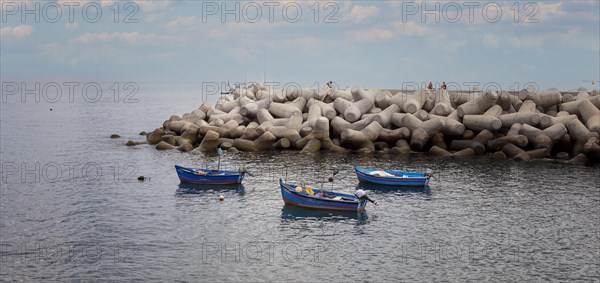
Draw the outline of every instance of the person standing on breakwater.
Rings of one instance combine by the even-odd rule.
[[[447,88],[446,84],[445,83],[444,81],[441,86],[441,89],[446,90]]]
[[[334,88],[333,83],[333,81],[330,81],[326,83],[326,88],[332,90]]]
[[[430,82],[427,87],[430,91],[431,90],[433,89],[433,85],[432,82]]]
[[[327,90],[327,95],[329,95],[333,93],[334,91],[333,81],[330,81],[325,84],[324,89]]]

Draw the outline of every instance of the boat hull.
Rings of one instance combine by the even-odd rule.
[[[285,184],[280,181],[280,187],[283,201],[286,204],[313,209],[337,211],[346,211],[363,212],[366,210],[367,200],[360,200],[352,195],[330,192],[324,192],[330,195],[341,196],[347,199],[352,199],[352,201],[347,200],[341,201],[313,196],[310,196],[303,193],[294,192],[296,185]],[[315,195],[322,191],[314,189]]]
[[[185,183],[194,184],[205,184],[218,185],[237,184],[241,184],[244,178],[245,174],[240,172],[232,171],[212,171],[208,169],[198,168],[191,168],[175,165],[176,171],[181,182]],[[205,174],[200,174],[196,173],[200,170]]]
[[[355,171],[358,178],[360,182],[369,183],[392,186],[426,186],[429,182],[430,178],[423,173],[417,173],[400,171],[384,170],[374,170],[355,167]],[[391,177],[375,176],[368,173],[374,171],[383,171],[392,175],[403,176],[401,177]]]

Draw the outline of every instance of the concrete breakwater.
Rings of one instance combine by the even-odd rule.
[[[427,90],[405,91],[353,88],[343,90],[325,89],[271,89],[259,84],[233,89],[231,94],[220,97],[214,108],[206,102],[197,109],[179,116],[173,115],[158,128],[148,133],[142,132],[146,137],[146,141],[128,141],[126,145],[151,144],[160,150],[175,149],[186,152],[200,152],[215,151],[218,147],[231,151],[257,151],[295,149],[305,152],[327,151],[368,153],[378,151],[400,154],[423,152],[436,156],[460,157],[489,154],[495,158],[522,160],[534,158],[547,158],[568,163],[600,162],[600,96],[597,90],[590,92],[583,88],[570,92],[562,92],[556,89],[541,91],[522,90],[518,92]]]

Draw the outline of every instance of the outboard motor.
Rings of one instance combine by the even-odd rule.
[[[245,165],[243,165],[238,168],[238,172],[249,175],[249,176],[254,177],[254,175],[250,173],[247,169]]]
[[[375,201],[369,198],[367,194],[364,190],[360,189],[358,189],[355,193],[354,195],[361,200],[365,200],[365,199],[369,201],[375,205],[378,205],[377,201]]]
[[[429,169],[430,168],[426,168],[425,172],[425,176],[429,178],[433,177],[433,170]]]

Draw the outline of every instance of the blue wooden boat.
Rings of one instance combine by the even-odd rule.
[[[377,205],[377,203],[367,197],[366,194],[362,195],[357,192],[356,195],[347,194],[327,191],[309,188],[304,188],[300,186],[284,183],[280,178],[279,182],[282,196],[284,203],[297,206],[314,209],[344,211],[364,212],[366,209],[367,202],[370,201]],[[361,197],[356,196],[361,195]]]
[[[429,170],[423,173],[410,172],[390,170],[379,170],[362,168],[354,166],[356,174],[360,182],[370,183],[395,186],[424,186],[428,184],[431,177],[431,171]]]
[[[181,182],[193,184],[211,184],[215,185],[220,184],[240,184],[244,178],[246,173],[244,172],[233,171],[219,170],[213,170],[201,168],[191,168],[175,165],[176,171]]]

